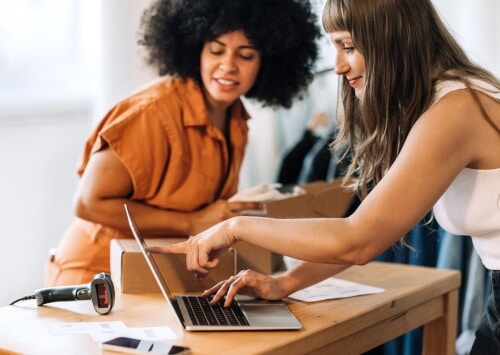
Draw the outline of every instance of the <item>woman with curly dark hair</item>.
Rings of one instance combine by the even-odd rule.
[[[313,69],[318,53],[317,43],[320,33],[315,15],[308,0],[155,0],[143,14],[139,44],[146,49],[148,63],[158,70],[159,79],[115,105],[98,125],[87,141],[78,170],[80,180],[75,199],[76,218],[63,237],[47,268],[45,285],[63,285],[89,282],[96,272],[109,272],[110,239],[129,238],[123,206],[126,202],[148,237],[188,236],[196,234],[221,221],[240,214],[242,210],[259,208],[252,202],[227,202],[228,198],[237,192],[240,169],[247,140],[247,114],[241,100],[241,95],[272,107],[290,107],[294,98],[299,97],[312,79]]]

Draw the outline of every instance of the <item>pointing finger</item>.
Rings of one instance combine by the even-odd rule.
[[[182,243],[178,243],[165,246],[157,246],[147,247],[146,250],[152,253],[167,254],[186,254],[187,247],[186,242],[180,242]]]

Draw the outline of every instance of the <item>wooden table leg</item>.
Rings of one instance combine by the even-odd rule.
[[[437,354],[456,355],[455,344],[457,333],[458,292],[457,289],[443,295],[443,302],[444,312],[443,316],[429,323],[424,326],[423,345],[423,355],[433,355]]]

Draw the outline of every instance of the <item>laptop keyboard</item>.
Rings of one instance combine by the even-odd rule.
[[[195,296],[182,296],[183,299],[193,324],[198,325],[233,325],[248,326],[249,323],[237,304],[233,301],[230,307],[226,308],[223,305],[224,300],[222,299],[217,305],[209,305],[210,298]]]

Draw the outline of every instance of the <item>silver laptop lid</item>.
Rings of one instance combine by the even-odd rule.
[[[156,280],[161,291],[168,300],[171,301],[173,300],[173,295],[166,284],[156,263],[150,252],[145,249],[148,247],[141,233],[126,204],[124,206],[129,224],[134,237],[138,243],[139,247],[145,258],[149,266],[152,270],[153,275]]]

